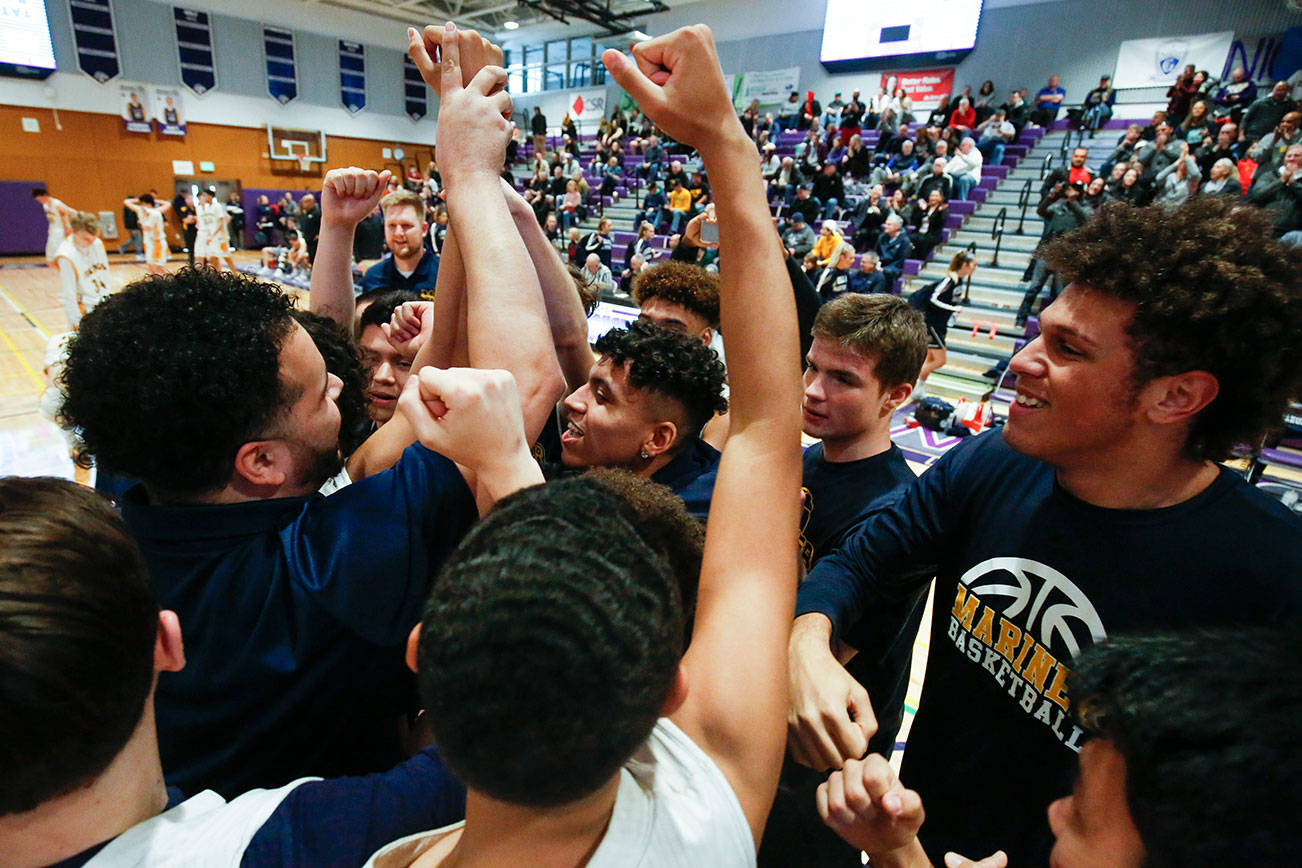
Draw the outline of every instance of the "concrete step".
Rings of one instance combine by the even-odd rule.
[[[991,212],[981,212],[968,219],[962,228],[969,231],[982,232],[988,237],[995,224],[998,208]],[[1039,238],[1043,230],[1043,220],[1036,215],[1028,212],[1023,224],[1024,236]],[[1010,219],[1006,218],[1005,227],[1006,236],[1013,234],[1018,224],[1019,220],[1017,215],[1013,215],[1010,208]]]
[[[1024,260],[1020,267],[1003,264],[997,267],[981,264],[973,276],[972,286],[990,286],[996,288],[1005,288],[1019,284],[1026,264]],[[925,280],[938,280],[944,277],[948,266],[948,261],[933,260],[927,262],[920,271],[920,276]]]
[[[947,344],[954,349],[991,358],[995,361],[1002,357],[1011,356],[1015,350],[1017,339],[1011,336],[998,334],[992,339],[984,332],[977,337],[972,336],[970,330],[966,331],[958,328],[950,328],[947,338]]]
[[[1028,234],[1019,235],[1015,234],[1016,221],[1010,221],[1005,227],[1005,232],[1000,243],[1000,263],[1004,264],[1004,256],[1018,253],[1031,254],[1038,244],[1039,238]],[[993,253],[995,241],[991,239],[989,232],[982,232],[965,229],[953,233],[950,242],[964,248],[975,241],[978,251],[989,251]]]

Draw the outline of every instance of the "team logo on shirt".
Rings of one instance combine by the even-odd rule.
[[[1070,670],[1066,664],[1083,649],[1107,637],[1100,617],[1087,596],[1064,574],[1038,561],[1016,557],[991,558],[970,568],[960,577],[947,634],[960,652],[982,667],[1023,710],[1050,728],[1058,739],[1077,752],[1082,732],[1069,721],[1066,685]]]

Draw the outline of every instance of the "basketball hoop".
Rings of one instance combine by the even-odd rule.
[[[297,161],[301,172],[306,173],[310,171],[312,163],[311,159],[305,156],[299,157]]]

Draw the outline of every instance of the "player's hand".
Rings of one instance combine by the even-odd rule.
[[[948,868],[1007,868],[1008,862],[1006,854],[1001,850],[979,861],[973,861],[953,852],[946,853],[944,857],[944,865]]]
[[[917,793],[902,786],[888,762],[879,754],[871,754],[863,760],[848,760],[842,770],[833,772],[825,783],[819,786],[816,793],[817,810],[824,823],[852,846],[873,856],[892,852],[913,844],[924,818],[923,804]]]
[[[446,186],[452,186],[457,176],[490,175],[497,178],[505,161],[505,149],[510,130],[511,98],[506,92],[507,74],[500,66],[484,66],[464,86],[459,40],[453,38],[457,32],[454,24],[448,21],[441,50],[442,104],[438,117],[438,160]],[[413,29],[411,49],[414,57],[426,51]]]
[[[443,56],[443,46],[455,43],[460,59],[460,84],[465,87],[484,66],[502,66],[504,55],[502,49],[481,36],[474,30],[458,30],[452,33],[435,25],[427,25],[421,33],[409,28],[409,53],[426,83],[442,99],[443,82],[441,63]]]
[[[724,82],[712,33],[706,25],[694,25],[632,46],[632,59],[613,49],[603,52],[602,61],[616,82],[633,97],[646,115],[674,139],[701,150],[729,137],[720,133],[745,135]]]
[[[388,169],[381,172],[354,167],[331,169],[326,175],[322,187],[322,222],[354,227],[371,213],[386,193],[388,182],[392,175]]]
[[[398,403],[422,444],[463,466],[475,469],[516,456],[520,449],[526,449],[521,406],[515,379],[509,371],[500,370],[424,367],[409,377]]]
[[[418,351],[426,342],[432,333],[434,302],[424,301],[407,301],[395,308],[390,323],[380,325],[382,332],[396,351],[409,361],[413,359]]]
[[[683,242],[698,247],[702,247],[714,249],[718,249],[718,244],[703,242],[701,238],[702,225],[707,220],[707,214],[703,212],[689,220],[683,234]]]
[[[819,771],[841,768],[846,760],[859,758],[866,752],[868,741],[877,730],[877,724],[867,692],[836,659],[825,637],[803,633],[798,618],[789,645],[788,671],[791,706],[788,716],[788,749],[792,760]]]

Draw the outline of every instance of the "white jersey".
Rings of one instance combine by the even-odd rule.
[[[164,221],[161,210],[147,205],[141,205],[139,223],[143,239],[147,264],[164,266],[167,261],[169,252],[167,244]]]
[[[225,226],[227,213],[223,205],[215,202],[201,203],[196,208],[197,224],[197,234],[195,244],[195,256],[201,258],[214,258],[225,257],[230,253]]]
[[[185,866],[197,868],[239,867],[249,842],[290,792],[303,783],[318,778],[304,778],[275,790],[254,790],[227,803],[220,795],[207,790],[161,814],[134,826],[113,840],[86,863],[86,868],[165,868]]]
[[[48,223],[47,241],[45,251],[46,260],[53,261],[67,233],[64,215],[61,212],[59,206],[64,206],[61,201],[51,197],[49,202],[41,204]]]
[[[644,745],[624,764],[610,824],[586,868],[749,868],[756,865],[756,849],[750,827],[729,782],[711,758],[669,719],[659,720]],[[363,868],[404,868],[442,839],[464,826],[464,822],[397,840],[375,853]]]
[[[64,275],[62,283],[62,298],[70,327],[76,327],[83,315],[89,312],[110,294],[109,266],[103,242],[97,237],[85,248],[78,245],[72,236],[64,239],[56,252],[55,259]],[[69,264],[71,273],[64,272],[64,261]]]

